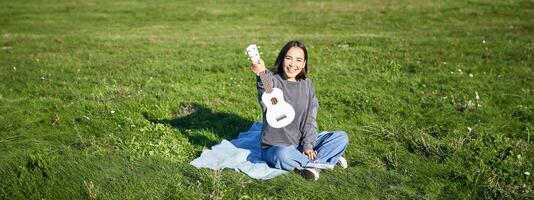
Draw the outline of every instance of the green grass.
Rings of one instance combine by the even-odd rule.
[[[491,1],[423,1],[419,0],[323,2],[317,1],[264,2],[238,1],[219,2],[133,1],[2,1],[0,9],[0,179],[0,199],[198,199],[529,199],[534,198],[534,172],[534,20],[534,4],[533,0]],[[250,43],[260,44],[266,64],[272,64],[281,46],[293,38],[303,41],[308,46],[310,72],[320,104],[318,123],[320,130],[344,130],[349,134],[350,144],[346,153],[350,168],[323,172],[318,182],[307,182],[295,172],[266,181],[259,181],[232,170],[215,171],[195,168],[187,164],[204,150],[224,139],[233,139],[261,117],[255,89],[255,80],[243,50]]]

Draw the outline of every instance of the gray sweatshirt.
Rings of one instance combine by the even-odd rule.
[[[295,82],[289,81],[284,79],[278,75],[274,75],[268,70],[264,70],[273,88],[278,88],[283,91],[285,101],[293,107],[295,111],[295,119],[288,125],[281,128],[274,128],[268,125],[265,115],[266,115],[266,107],[261,100],[261,96],[264,92],[264,88],[259,76],[256,77],[257,81],[257,88],[259,101],[262,109],[263,119],[263,126],[261,134],[261,144],[263,149],[275,145],[291,145],[297,147],[302,145],[304,149],[313,149],[316,143],[317,133],[317,126],[316,119],[318,108],[318,103],[311,79],[298,80]]]

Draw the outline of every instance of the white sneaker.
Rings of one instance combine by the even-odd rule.
[[[315,168],[316,170],[319,169],[328,169],[332,170],[334,167],[335,166],[331,164],[326,162],[323,162],[315,160],[316,161],[311,161],[307,163],[305,167],[308,168]]]
[[[340,157],[336,164],[340,166],[342,169],[346,169],[348,166],[347,160],[343,157]]]
[[[301,172],[305,179],[309,180],[310,181],[317,181],[319,178],[319,170],[318,170],[314,168],[304,168]]]

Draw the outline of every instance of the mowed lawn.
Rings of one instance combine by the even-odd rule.
[[[0,1],[0,199],[534,199],[534,0],[492,1],[488,0],[446,1],[407,0],[393,1],[132,1],[55,0],[50,1]],[[288,40],[303,40],[309,51],[309,77],[313,80],[319,101],[318,125],[320,130],[344,130],[350,136],[350,144],[345,154],[350,168],[322,172],[318,182],[308,182],[295,172],[265,181],[256,180],[229,169],[219,170],[197,169],[187,163],[223,139],[231,140],[261,118],[255,86],[255,78],[243,49],[249,44],[259,44],[266,64],[272,65],[279,50]]]

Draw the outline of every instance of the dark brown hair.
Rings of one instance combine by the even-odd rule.
[[[284,72],[284,67],[283,65],[284,59],[288,51],[293,47],[298,47],[302,49],[304,53],[304,59],[306,62],[304,66],[304,68],[296,77],[297,80],[301,80],[306,79],[306,77],[308,70],[308,66],[307,68],[308,62],[308,56],[306,48],[304,44],[304,43],[294,40],[296,41],[290,41],[284,45],[285,46],[281,49],[279,54],[273,66],[275,73],[281,76],[285,79],[287,79],[287,77],[285,73]]]

